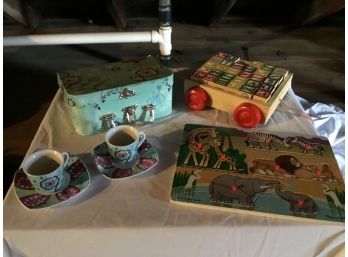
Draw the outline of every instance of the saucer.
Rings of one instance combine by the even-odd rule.
[[[37,209],[55,206],[75,197],[82,193],[88,186],[90,182],[89,174],[87,168],[80,158],[76,156],[70,156],[69,160],[64,172],[64,185],[62,190],[56,193],[48,194],[43,194],[36,191],[25,173],[20,169],[15,173],[14,180],[14,184],[15,192],[20,202],[26,207],[30,209]]]
[[[113,161],[113,157],[109,153],[107,146],[105,142],[95,147],[92,152],[93,159],[100,172],[107,178],[112,179],[127,178],[136,176],[141,174],[151,169],[157,164],[159,160],[157,152],[151,144],[146,140],[145,140],[138,150],[138,161],[134,163],[134,165],[128,168],[122,168],[118,167],[118,164]]]

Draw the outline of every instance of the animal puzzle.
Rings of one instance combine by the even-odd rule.
[[[344,222],[345,195],[344,183],[329,142],[326,138],[316,136],[288,135],[276,133],[245,131],[229,128],[187,124],[184,129],[183,141],[180,148],[172,186],[171,199],[177,202],[203,207],[228,208],[235,210],[245,210],[255,214],[266,213],[282,215],[290,218],[298,217],[337,222]]]
[[[189,80],[185,80],[185,97],[187,105],[193,110],[203,110],[207,105],[228,112],[233,112],[233,115],[238,125],[247,128],[254,127],[259,123],[266,123],[279,103],[290,87],[292,78],[292,73],[283,68],[257,61],[246,61],[225,52],[218,52],[198,69],[190,78]]]

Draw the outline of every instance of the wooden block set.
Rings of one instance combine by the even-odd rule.
[[[205,83],[211,86],[217,87],[238,95],[263,102],[267,102],[288,73],[288,71],[282,68],[256,61],[246,61],[227,53],[218,52],[194,73],[191,77],[192,80]]]
[[[225,52],[218,52],[200,67],[189,79],[185,80],[184,86],[186,103],[190,109],[197,111],[204,110],[207,105],[226,112],[231,112],[238,126],[246,128],[255,128],[259,123],[266,124],[276,108],[290,87],[293,74],[283,68],[267,64],[257,61],[246,61]]]

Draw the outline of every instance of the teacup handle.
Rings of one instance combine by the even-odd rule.
[[[145,141],[146,137],[145,133],[141,131],[139,131],[139,140],[138,147],[140,147],[143,143]]]
[[[64,159],[63,166],[64,168],[66,166],[69,160],[70,155],[68,154],[70,153],[64,152],[60,153],[62,154]]]

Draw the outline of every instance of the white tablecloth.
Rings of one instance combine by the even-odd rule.
[[[343,256],[345,231],[344,226],[335,224],[325,225],[305,221],[301,222],[215,210],[209,210],[191,207],[185,207],[170,203],[170,191],[183,129],[185,123],[196,123],[220,126],[235,126],[233,119],[226,113],[216,110],[210,110],[199,112],[189,112],[176,95],[173,114],[158,123],[142,127],[151,142],[158,151],[160,162],[155,168],[137,177],[118,180],[108,180],[98,173],[90,158],[92,148],[103,141],[104,134],[85,137],[76,134],[69,119],[61,92],[58,91],[33,141],[28,154],[40,148],[53,148],[81,155],[88,167],[91,175],[91,184],[80,196],[56,207],[34,210],[25,209],[17,199],[12,185],[4,201],[4,238],[13,256],[30,257],[44,257],[67,256],[71,257],[122,256],[140,257],[149,256],[205,256],[209,257],[220,256],[264,256],[268,257],[291,256],[301,257],[318,256]],[[316,134],[313,124],[304,118],[290,114],[280,105],[267,125],[258,128],[273,131],[287,131],[305,134]],[[291,89],[284,99],[288,106],[301,110],[301,106]]]

